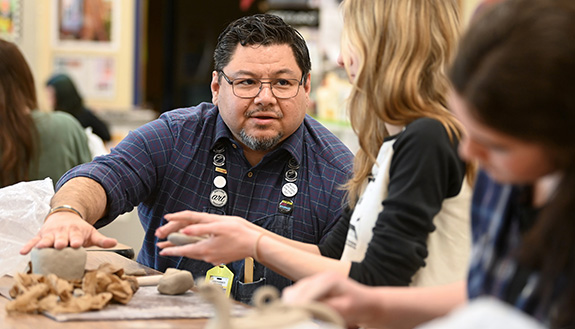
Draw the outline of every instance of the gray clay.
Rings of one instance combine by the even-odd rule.
[[[193,277],[191,273],[185,270],[180,270],[173,268],[168,268],[165,273],[159,281],[157,289],[161,294],[172,295],[176,295],[183,294],[194,286],[194,281]]]
[[[54,274],[63,279],[70,280],[78,280],[82,279],[84,272],[86,263],[87,253],[84,248],[74,248],[68,247],[63,249],[45,248],[40,249],[34,248],[31,252],[32,273],[45,275]]]
[[[174,232],[168,235],[168,241],[175,245],[179,245],[177,246],[188,244],[192,244],[203,240],[207,238],[204,236],[190,236],[182,233],[176,232]]]

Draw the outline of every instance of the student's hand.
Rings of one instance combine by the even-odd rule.
[[[175,246],[169,242],[159,242],[157,246],[163,249],[159,254],[163,256],[183,256],[204,261],[215,265],[227,263],[254,256],[255,244],[258,238],[262,233],[261,229],[242,218],[189,211],[167,214],[164,218],[170,222],[156,230],[156,236],[161,239],[166,238],[171,232],[180,232],[192,236],[208,236],[208,238],[197,243],[180,246]]]
[[[337,272],[324,272],[303,279],[291,286],[284,289],[282,293],[282,301],[288,304],[304,304],[315,301],[321,302],[332,308],[340,314],[349,326],[369,324],[377,314],[370,314],[371,307],[366,302],[370,293],[369,287],[360,284]]]
[[[25,244],[19,252],[23,255],[28,254],[34,247],[39,248],[47,248],[52,247],[58,249],[62,249],[69,246],[74,248],[94,246],[105,248],[113,247],[117,244],[117,240],[103,235],[93,226],[76,215],[69,212],[58,212],[52,214],[48,217],[37,235]]]

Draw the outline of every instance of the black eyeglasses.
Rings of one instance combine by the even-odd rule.
[[[231,80],[221,69],[220,72],[224,78],[232,87],[234,95],[240,98],[254,98],[259,95],[263,87],[263,84],[269,84],[273,95],[279,99],[289,99],[297,96],[299,91],[299,87],[303,82],[303,76],[301,80],[293,79],[286,79],[282,78],[268,79],[269,81],[264,82],[258,79],[252,78],[239,78]]]

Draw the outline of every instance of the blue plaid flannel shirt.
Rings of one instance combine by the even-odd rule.
[[[480,172],[476,181],[472,204],[472,229],[473,245],[468,282],[468,293],[470,300],[483,295],[489,295],[504,300],[545,324],[549,324],[553,301],[542,301],[535,293],[539,280],[539,272],[527,270],[525,281],[518,294],[510,300],[509,289],[512,284],[519,266],[516,255],[522,241],[519,225],[520,208],[525,209],[531,207],[522,203],[522,193],[526,187],[500,184],[493,181],[484,172]],[[555,292],[560,293],[564,282],[557,282]]]
[[[206,102],[194,107],[174,110],[164,114],[159,118],[133,131],[107,155],[95,158],[92,162],[81,165],[66,173],[58,183],[58,188],[73,177],[88,177],[100,183],[107,193],[108,214],[96,223],[97,227],[104,226],[121,214],[130,211],[137,205],[140,219],[145,231],[145,238],[137,261],[161,271],[169,267],[178,267],[181,257],[163,257],[158,255],[157,239],[154,235],[156,229],[165,223],[163,216],[168,213],[186,210],[216,212],[243,217],[252,222],[262,223],[278,214],[278,206],[283,197],[281,191],[287,162],[293,156],[299,164],[297,184],[298,192],[293,200],[294,206],[286,236],[302,242],[318,244],[325,238],[339,218],[343,208],[344,191],[340,187],[352,176],[353,154],[338,138],[315,120],[307,115],[299,129],[282,143],[281,147],[266,155],[260,163],[253,167],[247,162],[240,147],[218,113],[217,107]],[[213,174],[214,168],[211,150],[217,140],[227,143],[226,154],[228,203],[221,209],[216,209],[210,204],[209,197],[213,187]],[[193,270],[189,269],[195,275],[204,275]]]

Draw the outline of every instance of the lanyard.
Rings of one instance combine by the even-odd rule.
[[[211,205],[220,209],[226,205],[229,199],[227,189],[227,179],[226,158],[224,154],[226,149],[224,143],[218,141],[212,149],[214,155],[213,156],[214,173],[212,190],[209,197]],[[278,211],[283,214],[291,214],[294,207],[294,198],[298,192],[297,181],[299,165],[293,155],[288,162],[284,174],[284,180],[281,191],[280,201],[278,205]]]

